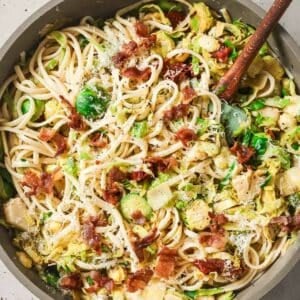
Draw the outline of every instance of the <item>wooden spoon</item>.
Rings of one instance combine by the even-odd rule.
[[[254,59],[272,31],[274,27],[278,22],[290,4],[291,4],[292,0],[275,0],[272,6],[269,10],[264,18],[261,22],[253,35],[249,40],[241,53],[232,66],[227,72],[220,80],[215,90],[216,94],[220,96],[220,98],[228,102],[233,101],[233,97],[237,90],[240,82],[242,78],[248,69]]]

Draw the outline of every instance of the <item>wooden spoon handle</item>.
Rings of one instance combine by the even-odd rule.
[[[256,31],[253,35],[249,40],[241,53],[232,66],[227,72],[220,80],[215,91],[220,97],[220,98],[229,102],[233,100],[233,97],[238,88],[240,82],[242,78],[246,72],[262,46],[266,41],[269,35],[272,31],[274,27],[278,22],[292,1],[293,0],[275,0],[272,6],[264,18],[259,25]]]

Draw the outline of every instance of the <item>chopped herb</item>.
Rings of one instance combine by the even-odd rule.
[[[291,145],[292,149],[295,149],[293,150],[298,151],[300,147],[299,143],[296,142]]]
[[[259,186],[262,188],[266,187],[271,181],[272,179],[272,175],[270,174],[268,174],[266,178],[262,184]]]

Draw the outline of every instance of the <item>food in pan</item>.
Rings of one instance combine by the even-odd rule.
[[[183,0],[175,1],[161,0],[157,2],[141,2],[118,11],[115,18],[102,22],[89,17],[82,18],[81,24],[49,33],[30,56],[23,53],[13,75],[5,81],[0,91],[1,105],[0,127],[1,139],[1,160],[0,195],[3,206],[2,224],[12,230],[19,260],[26,268],[35,268],[50,286],[72,293],[75,298],[92,299],[155,299],[208,299],[233,299],[236,292],[246,286],[274,262],[295,240],[300,224],[300,142],[300,98],[296,93],[291,74],[286,72],[267,44],[263,46],[241,83],[233,105],[223,102],[214,90],[218,81],[231,66],[255,30],[240,19],[232,20],[226,9],[216,13],[201,2],[193,4]]]

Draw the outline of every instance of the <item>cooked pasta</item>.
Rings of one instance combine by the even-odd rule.
[[[295,239],[299,225],[300,185],[299,142],[300,98],[296,94],[295,85],[267,44],[263,46],[241,83],[233,104],[224,103],[214,90],[219,80],[231,66],[255,30],[240,20],[232,20],[226,9],[215,12],[202,3],[163,0],[156,2],[142,1],[117,12],[114,18],[103,22],[85,16],[78,25],[49,33],[29,58],[23,52],[21,62],[15,67],[14,74],[5,81],[0,89],[1,109],[0,121],[1,149],[0,197],[3,202],[3,224],[14,230],[14,241],[21,264],[29,268],[33,267],[50,286],[72,293],[75,298],[96,299],[154,299],[233,299],[236,293],[262,274],[286,249]]]

